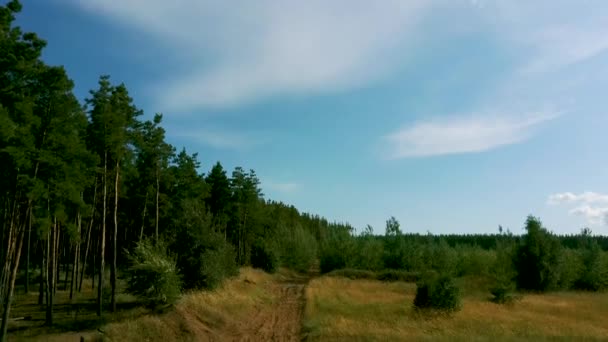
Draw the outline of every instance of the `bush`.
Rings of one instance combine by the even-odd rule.
[[[545,229],[539,219],[529,215],[526,221],[526,227],[527,233],[524,237],[515,257],[515,267],[517,271],[517,286],[522,289],[540,291],[545,291],[557,288],[559,287],[560,277],[561,246],[558,240]]]
[[[178,267],[183,278],[185,288],[190,289],[213,289],[220,285],[224,279],[238,274],[238,267],[236,261],[236,255],[233,246],[225,241],[221,235],[213,232],[208,232],[206,238],[202,237],[199,239],[194,236],[184,242],[183,251],[178,258]]]
[[[515,295],[513,286],[504,285],[500,285],[491,289],[490,292],[492,295],[491,301],[498,304],[510,304],[516,301],[520,297]]]
[[[414,272],[399,270],[385,270],[378,273],[376,278],[381,281],[397,281],[412,282],[416,282],[420,280],[420,275],[418,272]]]
[[[342,269],[346,267],[346,259],[340,251],[336,250],[326,250],[321,254],[320,261],[320,270],[322,273],[326,273],[330,272],[334,270]]]
[[[215,289],[227,278],[238,275],[238,267],[236,263],[236,255],[233,247],[227,243],[218,245],[215,249],[207,249],[200,257],[200,276],[198,277],[197,288]]]
[[[342,277],[352,279],[376,279],[377,275],[374,272],[366,270],[351,269],[347,268],[348,269],[340,269],[334,270],[326,274],[329,276]]]
[[[449,312],[453,312],[457,311],[461,308],[460,291],[450,276],[442,275],[430,274],[417,284],[417,289],[414,304],[415,308],[420,309],[428,309]]]
[[[267,244],[262,241],[258,241],[253,245],[251,253],[251,263],[254,268],[258,268],[263,270],[269,273],[274,273],[278,270],[279,264],[279,259],[278,254],[274,248]]]
[[[143,240],[138,242],[134,250],[131,254],[127,253],[131,266],[127,269],[128,279],[128,283],[127,292],[135,295],[149,305],[172,304],[180,297],[180,279],[177,273],[177,269],[175,260],[167,256],[165,245],[160,244],[155,246],[150,240]]]

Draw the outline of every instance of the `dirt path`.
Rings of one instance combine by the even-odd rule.
[[[240,322],[237,328],[238,334],[232,338],[236,341],[301,341],[301,324],[305,301],[304,294],[304,289],[308,279],[304,278],[295,278],[288,281],[272,285],[272,291],[277,294],[277,299],[271,306],[260,309],[253,316],[250,321],[244,322]]]

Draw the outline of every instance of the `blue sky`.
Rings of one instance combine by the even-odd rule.
[[[257,170],[266,196],[333,220],[349,222],[359,229],[370,223],[379,234],[384,232],[384,221],[393,214],[407,232],[458,233],[496,232],[499,224],[519,234],[527,214],[538,215],[549,228],[558,233],[575,233],[587,225],[596,233],[608,234],[608,123],[606,90],[608,83],[608,3],[604,1],[418,0],[403,1],[323,0],[300,1],[290,0],[230,1],[190,0],[26,0],[17,24],[49,41],[43,57],[48,63],[64,65],[75,82],[77,95],[84,99],[101,74],[110,74],[114,82],[124,82],[147,117],[162,111],[170,144],[198,153],[205,172],[218,159],[229,171],[237,165]]]

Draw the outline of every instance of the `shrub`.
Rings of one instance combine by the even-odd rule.
[[[221,235],[213,232],[208,232],[206,238],[196,238],[196,235],[182,243],[187,245],[182,248],[183,252],[178,256],[178,267],[183,278],[185,288],[190,289],[213,289],[220,285],[224,279],[238,274],[238,267],[236,263],[236,255],[233,246],[225,241]]]
[[[539,219],[529,215],[526,221],[526,227],[527,233],[524,237],[515,257],[515,267],[517,271],[517,286],[522,289],[540,291],[546,291],[559,287],[560,273],[561,246],[558,240],[545,229]]]
[[[518,297],[514,293],[514,287],[510,284],[500,284],[489,290],[492,295],[491,301],[498,304],[506,304],[513,303]]]
[[[334,270],[326,274],[329,276],[342,277],[352,279],[375,279],[378,277],[373,271],[354,269],[347,268],[345,269],[340,269]]]
[[[322,273],[326,273],[330,272],[334,270],[342,269],[346,267],[346,260],[344,256],[340,251],[336,250],[326,250],[322,252],[320,259],[320,269]]]
[[[428,309],[449,312],[453,312],[457,311],[461,308],[460,291],[450,276],[444,275],[428,274],[423,280],[418,282],[416,294],[414,301],[415,308],[420,309]]]
[[[495,258],[492,269],[490,273],[494,284],[490,291],[492,295],[491,301],[500,304],[505,304],[513,302],[516,298],[514,294],[515,286],[514,280],[517,274],[514,268],[513,263],[515,248],[515,243],[508,241],[499,241],[497,243]]]
[[[263,270],[269,273],[274,273],[278,270],[279,264],[279,259],[278,254],[275,249],[270,246],[262,241],[258,241],[253,245],[251,253],[251,263],[254,268],[258,268]]]
[[[236,255],[233,247],[227,243],[223,244],[220,244],[213,249],[208,249],[199,257],[200,261],[200,276],[198,277],[197,288],[215,289],[227,278],[238,275],[238,267],[236,263]]]
[[[163,244],[154,245],[150,240],[143,240],[138,242],[133,252],[128,255],[131,266],[127,269],[128,279],[128,283],[127,292],[135,295],[150,305],[171,304],[175,302],[179,297],[180,293],[180,279],[177,273],[177,269],[175,260],[167,256],[166,249]]]
[[[414,272],[399,270],[385,270],[378,273],[376,278],[381,281],[397,281],[412,282],[416,282],[420,280],[420,275],[418,272]]]

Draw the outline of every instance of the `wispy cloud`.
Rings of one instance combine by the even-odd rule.
[[[170,136],[183,138],[209,146],[217,149],[240,150],[249,150],[269,142],[269,139],[258,134],[247,132],[240,132],[221,129],[207,129],[184,131],[175,130]]]
[[[608,26],[605,19],[608,12],[608,3],[601,0],[590,0],[579,2],[564,0],[544,0],[524,2],[508,1],[488,1],[476,0],[481,13],[495,26],[495,32],[508,40],[527,54],[525,62],[521,70],[525,73],[538,73],[549,72],[588,60],[599,55],[608,49]]]
[[[534,129],[538,124],[555,118],[558,114],[550,113],[538,113],[519,118],[495,115],[479,115],[467,117],[456,117],[436,119],[429,121],[419,122],[383,137],[389,145],[389,158],[393,159],[464,153],[483,152],[503,146],[522,142],[530,137]]]
[[[601,203],[608,204],[608,195],[594,192],[587,191],[579,194],[575,194],[571,192],[566,192],[553,194],[549,196],[548,200],[548,204],[555,205],[565,203],[579,203],[594,204]]]
[[[276,182],[270,181],[268,182],[264,182],[262,185],[267,188],[271,190],[283,193],[292,193],[300,189],[300,184],[293,182]]]
[[[564,204],[575,205],[577,206],[569,210],[569,214],[584,217],[589,224],[594,225],[604,224],[608,225],[608,195],[595,192],[588,191],[578,194],[568,192],[558,193],[550,195],[547,202],[550,205],[557,205]]]
[[[227,2],[207,0],[185,0],[177,1],[155,0],[144,1],[138,0],[109,1],[103,0],[69,0],[94,13],[100,14],[151,35],[170,47],[165,52],[178,54],[189,62],[187,70],[159,86],[163,89],[157,93],[163,108],[187,110],[203,106],[226,106],[240,104],[276,94],[325,92],[352,88],[380,77],[400,62],[401,57],[391,53],[398,47],[403,47],[422,10],[431,3],[420,0],[407,1],[387,0],[379,2],[342,0],[282,1],[265,0],[257,1],[240,0]]]

